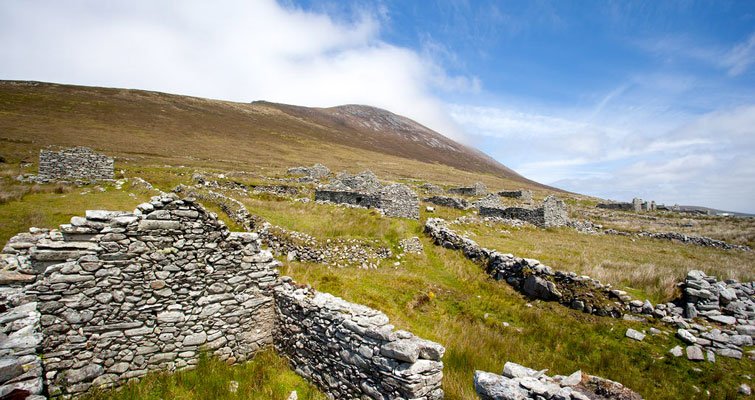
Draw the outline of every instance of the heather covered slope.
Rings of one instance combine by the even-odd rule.
[[[0,81],[0,141],[7,143],[20,142],[35,148],[53,144],[67,146],[86,145],[111,154],[157,162],[210,167],[233,166],[235,170],[291,166],[293,160],[300,164],[324,162],[334,169],[367,168],[391,176],[468,183],[480,180],[501,186],[542,189],[546,187],[524,178],[480,152],[453,141],[413,121],[387,111],[365,106],[344,106],[327,109],[318,109],[283,105],[264,102],[238,103],[136,90],[86,87],[34,82]],[[28,154],[17,154],[21,159]]]

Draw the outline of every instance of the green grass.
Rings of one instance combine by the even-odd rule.
[[[319,264],[287,263],[280,271],[320,290],[384,311],[396,326],[447,346],[443,386],[448,399],[475,399],[472,378],[475,370],[500,372],[505,361],[513,361],[536,369],[549,369],[549,374],[568,374],[578,369],[621,382],[649,399],[709,398],[696,392],[694,387],[710,390],[713,399],[734,398],[743,373],[751,373],[751,361],[719,357],[716,364],[690,362],[666,356],[667,350],[681,343],[670,328],[656,324],[669,335],[649,336],[641,343],[623,338],[627,328],[648,329],[645,325],[583,314],[553,303],[529,301],[506,284],[489,279],[479,266],[465,259],[461,253],[437,247],[421,234],[422,222],[379,217],[374,211],[326,205],[296,203],[266,195],[253,195],[243,200],[251,212],[287,228],[309,233],[321,239],[344,237],[374,239],[394,246],[402,237],[421,236],[426,254],[405,256],[397,268],[390,259],[378,270],[334,269]],[[588,272],[607,271],[602,281],[633,286],[633,295],[648,294],[651,299],[662,298],[665,279],[676,280],[681,272],[695,267],[712,273],[740,266],[746,275],[753,264],[752,256],[737,252],[726,252],[656,240],[582,235],[568,229],[517,229],[499,225],[492,227],[457,225],[452,228],[460,232],[468,231],[481,245],[521,256],[537,258],[555,268]],[[270,351],[261,353],[249,363],[230,367],[214,359],[203,359],[198,369],[172,374],[153,374],[120,390],[91,394],[92,399],[192,399],[259,398],[285,399],[295,389],[301,398],[325,398],[291,371],[283,360]],[[94,186],[64,188],[60,194],[53,184],[24,192],[20,199],[0,204],[0,240],[33,226],[54,227],[91,208],[132,210],[139,202],[147,200],[153,193],[126,184],[122,191],[105,184],[103,193]],[[126,176],[142,176],[163,191],[190,180],[193,169],[122,163]],[[436,207],[435,213],[426,213],[422,204],[422,220],[431,216],[453,219],[472,212]],[[213,204],[204,204],[227,222],[232,229],[238,229]],[[229,380],[239,381],[239,391],[234,395],[227,390]],[[5,179],[7,187],[31,188]]]
[[[336,205],[292,202],[288,199],[265,195],[254,195],[246,198],[242,198],[236,194],[230,194],[242,201],[251,213],[262,217],[269,222],[287,229],[302,232],[323,239],[345,238],[364,239],[376,239],[386,245],[396,246],[399,240],[411,236],[416,236],[420,230],[420,221],[413,220],[382,217],[378,211],[358,208],[348,208]]]
[[[460,252],[435,247],[424,237],[425,255],[407,257],[400,267],[386,267],[376,270],[350,270],[346,273],[316,264],[289,263],[282,271],[299,281],[354,302],[365,304],[385,312],[397,327],[443,344],[446,348],[443,386],[448,399],[475,399],[472,379],[475,369],[500,373],[505,362],[512,361],[537,369],[549,369],[550,374],[568,374],[578,369],[621,382],[650,399],[709,398],[695,393],[693,386],[710,389],[714,399],[732,398],[741,374],[750,372],[751,361],[719,358],[716,364],[695,364],[685,360],[670,358],[665,354],[671,347],[683,344],[673,337],[673,331],[667,327],[655,325],[669,334],[646,338],[644,342],[636,342],[623,337],[627,328],[648,329],[647,325],[587,315],[553,303],[530,302],[505,284],[488,279],[479,266],[463,258]]]
[[[66,186],[58,192],[54,189],[59,185],[37,185],[43,188],[24,195],[19,198],[0,205],[0,243],[4,243],[13,236],[21,232],[27,231],[30,227],[49,228],[57,228],[60,224],[69,223],[72,216],[81,216],[89,209],[102,209],[132,211],[139,203],[147,201],[154,193],[126,183],[121,190],[115,189],[112,184],[90,185],[80,187]]]
[[[196,368],[171,374],[163,373],[152,373],[139,381],[127,384],[116,390],[99,390],[82,397],[86,400],[131,400],[135,399],[150,400],[177,399],[175,400],[257,399],[286,400],[290,394],[295,389],[300,400],[323,400],[328,398],[288,368],[286,360],[278,355],[270,348],[259,353],[249,362],[238,365],[230,366],[215,358],[202,355]],[[229,392],[229,385],[232,380],[238,382],[238,388],[235,393]]]

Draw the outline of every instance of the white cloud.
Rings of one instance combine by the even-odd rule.
[[[8,1],[0,3],[0,76],[4,79],[25,79],[146,89],[239,101],[266,100],[314,106],[331,106],[349,103],[363,103],[385,108],[411,117],[449,136],[462,139],[462,132],[446,114],[434,91],[466,92],[479,90],[480,82],[475,77],[451,76],[432,58],[412,50],[387,44],[380,39],[380,17],[364,11],[352,22],[337,21],[326,15],[282,6],[271,0],[209,2],[184,0],[178,8],[168,3],[143,0],[125,3],[84,1],[72,2],[47,1],[43,2]]]
[[[744,72],[753,64],[755,64],[755,32],[749,36],[749,38],[735,46],[727,53],[723,60],[723,65],[729,68],[728,71],[729,75],[734,76],[740,75]]]

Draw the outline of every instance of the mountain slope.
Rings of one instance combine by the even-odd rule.
[[[264,102],[255,102],[277,108],[285,113],[311,121],[328,128],[339,137],[339,141],[354,146],[429,162],[438,162],[464,170],[495,173],[510,177],[523,177],[481,152],[454,141],[412,120],[379,108],[362,105],[347,105],[329,108],[313,108]]]
[[[447,182],[471,183],[479,174],[481,180],[496,178],[534,188],[546,188],[521,176],[481,152],[455,142],[407,118],[374,107],[350,105],[330,108],[310,108],[265,102],[239,103],[136,90],[90,87],[34,82],[0,81],[0,143],[21,142],[36,148],[48,145],[86,145],[110,153],[154,160],[175,160],[184,164],[251,166],[256,167],[282,167],[321,161],[332,168],[373,168],[388,174],[425,179],[448,177]]]

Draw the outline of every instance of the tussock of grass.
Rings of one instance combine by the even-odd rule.
[[[114,400],[153,400],[174,399],[178,400],[243,399],[260,399],[283,400],[287,399],[291,391],[296,390],[299,400],[323,400],[327,398],[314,387],[290,370],[285,359],[279,356],[270,348],[259,353],[250,361],[241,365],[230,366],[221,361],[203,354],[196,368],[172,374],[162,373],[153,373],[137,382],[133,382],[114,390],[100,390],[84,396],[85,400],[109,399]],[[229,385],[232,380],[238,382],[238,388],[235,393],[229,392]]]

